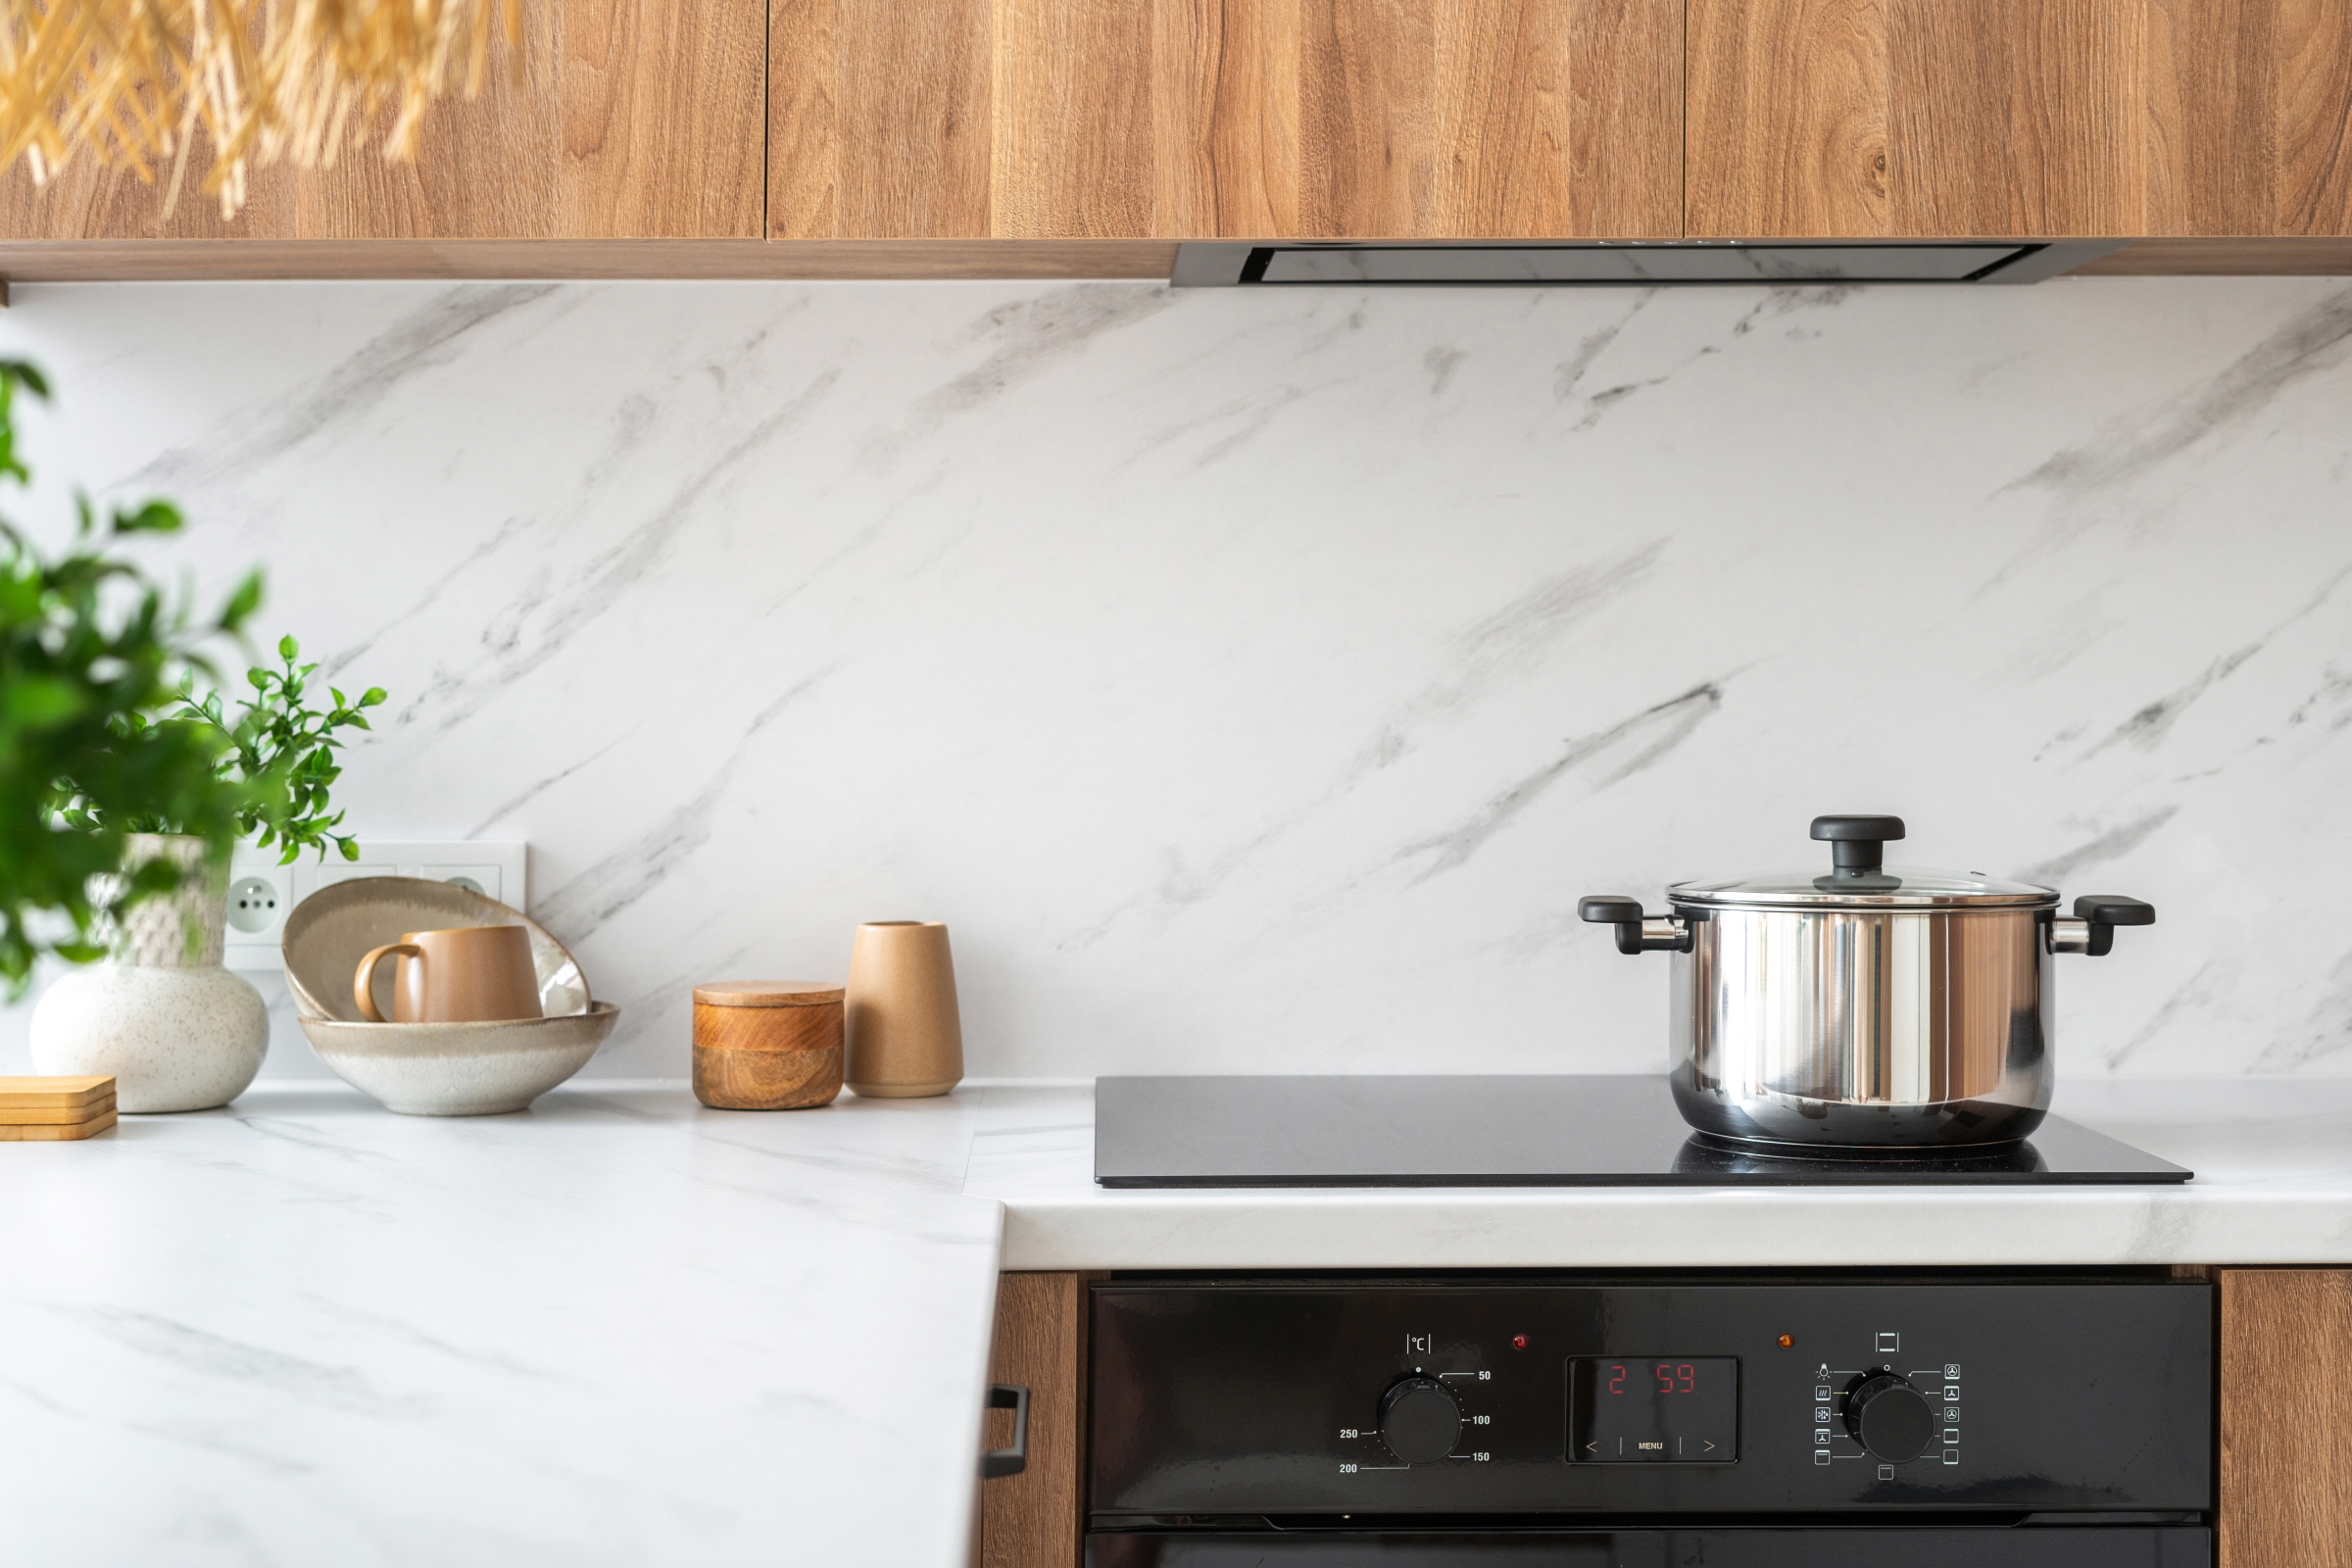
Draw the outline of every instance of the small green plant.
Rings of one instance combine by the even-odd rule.
[[[262,600],[261,578],[249,573],[208,619],[168,599],[135,564],[109,553],[121,538],[177,531],[180,513],[160,499],[99,516],[86,498],[77,498],[74,542],[55,557],[0,518],[0,979],[11,997],[23,995],[43,953],[81,962],[102,956],[92,931],[100,915],[176,886],[178,871],[165,859],[150,860],[104,895],[94,880],[122,870],[125,834],[134,820],[163,819],[205,840],[223,858],[258,797],[254,787],[222,774],[219,737],[202,725],[179,718],[155,719],[194,679],[214,674],[203,646],[238,632]],[[15,417],[19,394],[47,400],[49,387],[36,367],[0,360],[0,481],[27,487],[31,474],[18,453]]]
[[[172,719],[209,727],[228,747],[217,768],[223,778],[252,787],[252,796],[238,813],[238,834],[262,847],[283,846],[279,863],[290,863],[308,847],[324,858],[331,843],[346,861],[360,858],[356,838],[335,832],[346,813],[329,811],[329,790],[342,773],[335,755],[343,744],[337,731],[371,728],[363,711],[386,702],[385,690],[371,686],[353,703],[338,688],[327,687],[332,706],[324,711],[309,705],[306,686],[318,664],[298,662],[301,645],[289,634],[277,643],[281,667],[255,666],[246,673],[256,696],[240,701],[238,717],[227,718],[220,690],[197,699],[192,674],[183,682]]]

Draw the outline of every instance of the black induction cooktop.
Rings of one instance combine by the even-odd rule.
[[[1677,1112],[1663,1076],[1172,1076],[1101,1078],[1096,1088],[1096,1180],[1107,1188],[1171,1188],[1515,1186],[1983,1185],[2162,1184],[2186,1182],[2192,1172],[2054,1115],[2025,1142],[1965,1153],[1956,1151],[1892,1156],[1815,1150],[1770,1152],[1694,1133]]]

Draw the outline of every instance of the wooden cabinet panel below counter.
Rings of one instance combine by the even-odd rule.
[[[2221,1270],[2219,1568],[2284,1568],[2352,1563],[2352,1268],[2280,1268]]]
[[[1077,1568],[1082,1553],[1084,1439],[1088,1275],[1071,1272],[1007,1272],[1000,1276],[989,1375],[992,1381],[1030,1389],[1027,1466],[1019,1473],[981,1483],[978,1568]],[[984,1443],[993,1448],[1011,1441],[1011,1417],[992,1417]]]

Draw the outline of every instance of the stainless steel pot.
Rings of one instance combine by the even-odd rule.
[[[1580,901],[1581,918],[1614,925],[1621,953],[1673,953],[1672,1088],[1682,1114],[1701,1132],[1745,1143],[1889,1149],[2005,1144],[2027,1137],[2044,1118],[2051,1095],[2052,955],[2109,953],[2117,926],[2152,924],[2154,907],[2138,900],[2097,894],[2077,899],[2072,918],[2059,916],[2056,890],[1971,873],[1883,865],[1883,845],[1906,833],[1896,816],[1845,815],[1815,818],[1810,835],[1833,846],[1829,873],[1789,872],[1669,887],[1670,914],[1646,915],[1637,900],[1600,895]]]

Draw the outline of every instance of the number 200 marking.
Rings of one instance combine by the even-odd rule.
[[[1349,1462],[1342,1462],[1339,1468],[1341,1474],[1350,1474],[1357,1473],[1358,1469],[1357,1464]]]

